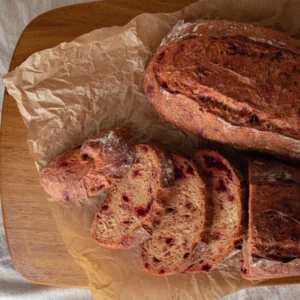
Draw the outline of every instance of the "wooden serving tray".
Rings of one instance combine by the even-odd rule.
[[[27,129],[23,122],[14,99],[5,92],[3,109],[1,133],[1,186],[3,218],[8,246],[15,267],[22,276],[31,282],[48,285],[74,287],[87,287],[88,281],[82,268],[77,265],[67,251],[64,245],[50,211],[50,203],[46,201],[45,196],[39,183],[38,174],[27,146]],[[36,18],[26,27],[19,40],[13,55],[10,67],[10,71],[19,65],[34,52],[55,46],[62,42],[68,42],[83,34],[98,28],[116,25],[124,25],[137,15],[146,12],[154,13],[159,12],[171,12],[176,11],[195,1],[192,0],[167,0],[161,1],[121,0],[107,1],[95,2],[64,7],[46,13]],[[266,282],[270,284],[300,283],[300,278],[286,278]]]
[[[1,187],[2,207],[4,224],[8,246],[15,267],[24,278],[32,282],[46,285],[84,287],[89,283],[82,268],[77,265],[67,251],[64,245],[50,211],[48,202],[39,183],[38,174],[27,146],[27,129],[23,122],[14,99],[5,92],[2,118],[1,135]],[[188,0],[166,1],[114,0],[88,3],[69,6],[50,11],[36,18],[26,27],[19,40],[13,55],[10,67],[10,71],[19,65],[34,52],[55,46],[62,42],[68,42],[83,34],[98,28],[116,25],[124,25],[137,15],[146,12],[154,13],[159,12],[169,12],[176,11],[193,2]]]

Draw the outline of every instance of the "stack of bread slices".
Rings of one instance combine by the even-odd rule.
[[[86,141],[81,146],[71,150],[59,157],[42,170],[40,174],[41,182],[45,190],[52,196],[68,202],[87,199],[108,189],[106,197],[95,216],[91,231],[94,238],[100,245],[113,249],[128,249],[140,246],[143,266],[150,274],[165,275],[180,272],[208,272],[229,256],[241,243],[244,225],[244,195],[241,176],[220,153],[204,148],[196,152],[191,159],[165,151],[157,145],[134,144],[128,131],[119,128],[106,131],[97,137]]]

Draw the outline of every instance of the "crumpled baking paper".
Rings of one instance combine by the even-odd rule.
[[[28,129],[28,145],[39,170],[54,158],[71,147],[98,133],[105,128],[124,126],[131,128],[134,137],[141,142],[155,141],[160,142],[173,151],[189,155],[201,145],[211,143],[163,121],[149,106],[142,90],[143,73],[151,56],[163,38],[179,19],[191,20],[199,18],[224,19],[263,24],[299,37],[300,29],[300,2],[295,0],[276,1],[218,0],[207,0],[194,3],[178,12],[170,14],[141,14],[123,27],[102,28],[81,36],[69,43],[63,43],[51,49],[47,49],[33,54],[20,66],[3,77],[7,90],[16,100],[21,114]],[[216,299],[254,284],[241,278],[239,267],[239,254],[233,255],[217,268],[208,273],[196,274],[179,274],[161,277],[150,275],[143,270],[139,249],[127,251],[113,251],[101,247],[91,237],[90,228],[95,213],[104,196],[76,205],[63,204],[52,200],[49,205],[67,248],[76,261],[83,266],[90,280],[90,286],[95,299],[147,299]]]

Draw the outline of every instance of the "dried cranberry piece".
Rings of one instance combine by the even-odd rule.
[[[216,186],[216,191],[221,192],[222,192],[226,191],[226,187],[223,180],[221,179],[220,178],[217,188]]]
[[[150,97],[152,98],[154,95],[154,87],[152,85],[148,85],[147,89],[146,90],[146,94]]]
[[[221,236],[220,232],[215,232],[212,237],[213,240],[220,240]]]
[[[140,147],[142,151],[147,152],[148,152],[149,148],[145,145],[141,145]]]
[[[101,208],[103,211],[108,209],[109,207],[109,206],[105,204],[104,205],[103,204]]]
[[[122,197],[123,201],[128,202],[130,201],[128,196],[124,194],[122,194]]]
[[[201,269],[206,272],[209,272],[211,269],[211,265],[207,264],[204,264]]]
[[[58,167],[64,167],[68,166],[68,163],[66,161],[62,161],[58,163]]]
[[[149,212],[155,199],[154,196],[152,196],[146,207],[146,208],[142,206],[140,206],[136,208],[136,212],[139,217],[143,217],[146,216]]]
[[[187,202],[185,205],[185,206],[187,209],[191,209],[192,205],[190,202]]]
[[[159,53],[158,58],[159,61],[161,61],[165,55],[165,54],[164,50],[163,52]]]
[[[171,245],[175,242],[175,239],[171,237],[165,239],[166,244]]]
[[[141,217],[144,217],[147,213],[146,214],[146,209],[143,207],[138,207],[136,210],[137,215]]]
[[[141,170],[139,169],[137,169],[133,171],[133,176],[136,176],[141,175]]]
[[[216,170],[222,171],[222,170],[226,171],[229,169],[226,166],[220,159],[205,155],[203,157],[205,164],[207,168],[211,168],[218,169]]]
[[[235,199],[233,195],[229,195],[228,197],[228,201],[231,202],[233,202]]]
[[[67,201],[71,201],[70,200],[69,196],[67,192],[63,192],[62,195],[63,200]]]

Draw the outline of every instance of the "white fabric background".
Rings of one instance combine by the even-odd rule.
[[[19,38],[26,25],[35,17],[45,12],[62,6],[85,2],[89,2],[92,0],[0,0],[0,75],[5,74],[8,70],[10,62],[14,49]],[[33,284],[26,281],[16,272],[11,262],[5,239],[2,218],[1,207],[0,209],[0,300],[15,300],[19,299],[26,300],[88,300],[92,299],[90,291],[85,289],[57,288],[38,285]],[[276,300],[300,300],[300,285],[291,285],[289,286],[280,286],[270,287],[250,288],[225,297],[221,300],[242,300],[240,299],[259,300],[269,299]],[[3,83],[0,79],[0,113],[2,110],[2,105],[4,89]]]

